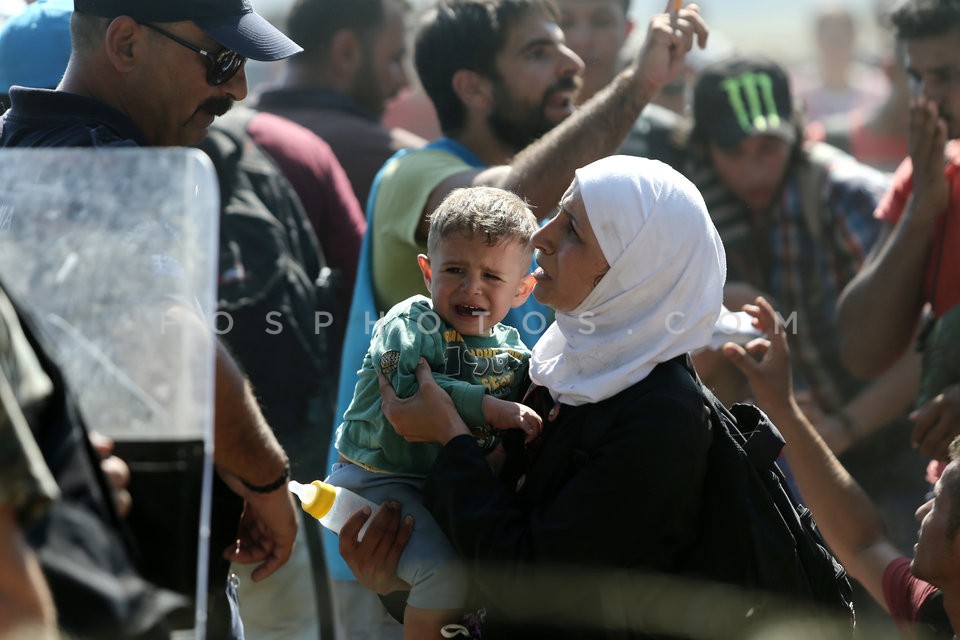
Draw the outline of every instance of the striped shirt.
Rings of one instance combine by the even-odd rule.
[[[790,168],[777,201],[760,224],[751,221],[750,212],[728,190],[704,157],[692,154],[687,163],[687,175],[700,189],[727,251],[728,282],[742,281],[772,296],[789,328],[797,387],[810,389],[821,408],[833,413],[864,387],[842,365],[834,315],[839,294],[859,269],[878,236],[880,228],[872,213],[888,187],[888,176],[839,152],[813,156],[807,147]]]

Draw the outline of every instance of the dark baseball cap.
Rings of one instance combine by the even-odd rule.
[[[748,137],[756,135],[773,135],[792,143],[796,140],[793,101],[788,78],[783,68],[767,58],[756,56],[737,56],[706,67],[698,76],[693,93],[693,112],[696,128],[702,132],[708,140],[724,148],[734,147]]]
[[[302,48],[253,10],[249,0],[74,0],[74,8],[77,12],[110,18],[121,16],[129,16],[142,23],[192,21],[208,35],[224,46],[250,59],[261,61],[279,60],[300,52]]]

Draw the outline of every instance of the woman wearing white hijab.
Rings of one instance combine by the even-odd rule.
[[[514,637],[517,627],[498,627],[496,617],[530,578],[544,577],[544,571],[576,567],[580,578],[584,567],[679,572],[682,552],[698,537],[697,517],[711,434],[701,390],[688,365],[688,353],[709,343],[720,310],[725,271],[724,251],[698,191],[690,182],[662,162],[617,155],[582,168],[561,201],[558,214],[533,237],[539,264],[535,297],[556,310],[556,321],[534,348],[530,371],[535,386],[527,401],[544,417],[544,429],[535,449],[519,446],[497,479],[445,394],[432,384],[428,370],[415,397],[401,401],[383,383],[384,411],[401,434],[413,441],[435,441],[444,445],[427,481],[426,503],[461,555],[479,569],[480,600],[489,611],[483,638]],[[549,637],[598,637],[595,623],[612,615],[621,623],[628,615],[606,592],[584,586],[573,599],[558,593],[548,596],[523,637],[540,637],[550,627]],[[340,550],[359,576],[368,575],[356,553],[355,539],[345,527]],[[510,568],[485,581],[485,571],[500,563]],[[591,621],[577,630],[577,619]]]

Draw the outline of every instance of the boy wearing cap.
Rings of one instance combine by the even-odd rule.
[[[855,275],[878,237],[879,225],[872,215],[889,183],[884,174],[827,145],[806,143],[785,71],[769,59],[753,56],[737,56],[703,69],[695,84],[693,95],[693,125],[689,135],[686,173],[701,191],[727,250],[728,268],[725,304],[733,310],[753,301],[758,293],[775,300],[786,321],[797,384],[810,396],[804,407],[830,447],[838,454],[859,443],[845,458],[846,465],[884,510],[894,541],[908,543],[916,526],[908,515],[917,495],[924,494],[923,461],[909,448],[902,425],[896,421],[914,398],[917,360],[908,358],[886,376],[869,384],[855,378],[843,365],[834,313],[841,290]],[[887,427],[868,440],[861,440],[882,427]]]
[[[10,89],[11,108],[0,120],[0,147],[110,147],[195,145],[205,137],[209,124],[247,94],[244,64],[247,58],[266,61],[282,59],[300,51],[300,47],[254,12],[248,0],[168,0],[162,3],[125,0],[75,0],[70,26],[72,49],[67,69],[56,90],[17,88]],[[230,561],[258,564],[252,575],[255,582],[272,574],[289,560],[297,530],[297,515],[285,485],[290,473],[286,455],[261,414],[251,388],[232,356],[217,342],[216,348],[215,462],[221,476],[245,504],[236,542],[229,547]],[[184,331],[195,323],[193,311],[173,304],[168,316],[181,318]]]
[[[785,315],[791,316],[797,374],[823,415],[843,416],[849,402],[864,388],[842,365],[833,314],[840,290],[856,273],[877,236],[878,226],[871,215],[888,184],[883,174],[826,145],[805,144],[786,72],[773,61],[757,56],[738,56],[707,67],[698,77],[693,92],[693,123],[689,138],[686,172],[703,194],[729,254],[725,304],[736,309],[760,292],[776,300]],[[830,442],[837,450],[852,444],[852,434],[839,433]],[[880,426],[902,409],[901,405],[887,419],[858,427]]]

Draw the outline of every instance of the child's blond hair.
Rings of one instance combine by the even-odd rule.
[[[471,187],[455,189],[449,193],[429,217],[428,253],[434,252],[442,240],[456,234],[463,234],[483,237],[488,245],[494,246],[506,241],[512,241],[529,248],[532,236],[538,229],[536,218],[523,200],[512,192],[492,187]]]

